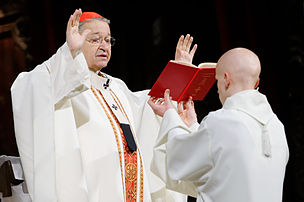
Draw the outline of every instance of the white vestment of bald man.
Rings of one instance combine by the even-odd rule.
[[[260,93],[256,90],[246,90],[235,94],[227,98],[222,108],[214,112],[209,113],[200,124],[195,124],[188,128],[180,118],[175,109],[169,109],[164,115],[161,126],[159,135],[156,142],[154,154],[151,166],[154,173],[162,178],[171,189],[197,197],[197,202],[277,202],[282,201],[283,184],[286,165],[289,157],[289,153],[283,125],[273,112],[265,96]],[[167,168],[162,167],[160,162],[163,162]]]
[[[178,193],[166,190],[163,182],[149,171],[153,150],[153,145],[156,139],[160,122],[147,104],[147,91],[132,93],[121,80],[108,76],[104,78],[89,70],[84,56],[81,52],[73,59],[66,43],[51,58],[30,72],[21,73],[11,87],[16,138],[28,189],[31,197],[34,202],[118,202],[125,201],[126,197],[135,197],[129,201],[185,201],[186,197]],[[120,130],[118,122],[124,122],[129,124],[137,144],[137,156],[133,160],[137,166],[137,170],[132,170],[132,166],[128,164],[124,151],[125,142]],[[133,193],[129,186],[137,187],[136,194]],[[131,167],[131,173],[124,173],[127,166]],[[130,180],[127,185],[126,179]],[[137,177],[136,181],[131,180]]]

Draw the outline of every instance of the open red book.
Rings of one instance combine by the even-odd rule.
[[[187,100],[191,95],[194,100],[203,100],[206,95],[209,91],[216,80],[215,77],[215,69],[216,63],[202,63],[196,67],[195,65],[182,63],[170,60],[154,84],[149,93],[150,96],[162,98],[166,89],[170,89],[170,95],[174,101],[178,101],[176,102]]]

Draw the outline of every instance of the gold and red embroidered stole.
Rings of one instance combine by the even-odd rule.
[[[137,191],[138,183],[137,185],[138,180],[137,178],[138,174],[138,170],[137,154],[139,154],[140,164],[140,192],[139,194],[140,198],[140,202],[144,201],[143,200],[143,162],[138,148],[135,152],[131,152],[127,146],[126,140],[122,130],[120,126],[120,123],[102,94],[98,89],[90,88],[95,96],[106,114],[106,115],[110,122],[115,135],[115,138],[118,150],[119,155],[121,172],[122,182],[123,187],[125,191],[126,197],[125,195],[126,202],[137,202]],[[121,103],[118,98],[112,90],[109,91],[112,97],[119,109],[126,118],[130,124],[129,119]],[[121,149],[117,129],[116,131],[115,122],[117,127],[118,126],[123,145],[123,152]],[[123,181],[123,167],[126,169],[124,171],[125,177]],[[100,97],[102,98],[103,102],[101,101]],[[123,158],[124,160],[124,167],[123,164]],[[97,91],[100,96],[97,95]]]

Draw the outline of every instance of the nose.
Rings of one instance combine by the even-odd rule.
[[[103,41],[99,44],[98,49],[101,50],[106,51],[111,49],[111,46],[109,45],[107,45],[109,44],[104,41]]]
[[[104,47],[107,47],[107,44],[103,39],[99,44],[98,48],[100,49],[104,49]]]

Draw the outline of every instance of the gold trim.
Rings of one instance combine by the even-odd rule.
[[[125,188],[127,196],[126,197],[127,202],[136,202],[137,198],[137,170],[137,150],[132,153],[131,152],[128,148],[126,142],[123,132],[120,126],[120,123],[108,104],[105,99],[101,92],[102,91],[97,90],[102,98],[116,123],[118,125],[122,140],[124,152],[125,172]],[[135,165],[136,169],[136,177],[133,181],[129,181],[126,175],[128,167],[127,166],[128,163],[131,163]],[[140,185],[140,201],[143,201],[143,174],[142,161],[140,156],[141,163],[140,161],[140,165],[141,167],[140,170],[140,178],[141,182]],[[127,118],[130,125],[130,122],[121,103],[117,97],[117,100],[113,99],[119,107],[120,108],[121,112],[125,113],[125,115]],[[133,161],[133,157],[135,162],[134,163],[130,161]],[[134,183],[134,187],[132,190],[133,182]],[[117,102],[118,99],[119,105]],[[112,93],[114,93],[113,90]]]
[[[139,156],[140,160],[140,202],[143,202],[143,163],[140,150],[138,149]],[[122,110],[130,125],[131,127],[131,124],[126,112],[123,107],[120,101],[115,93],[110,89],[111,94],[114,100],[119,107],[120,108],[122,108]],[[134,138],[136,142],[137,145],[139,145],[136,138]],[[135,134],[133,130],[131,131],[133,131],[133,135]],[[131,128],[132,130],[132,127]]]
[[[106,115],[109,120],[115,135],[115,138],[117,145],[119,156],[120,162],[121,176],[123,189],[125,190],[124,180],[122,179],[124,179],[123,175],[122,156],[119,142],[118,137],[118,135],[114,124],[113,121],[106,110],[100,99],[94,89],[91,86],[91,89],[93,93],[102,107]],[[125,191],[123,191],[124,195],[124,198],[126,198],[125,193]]]

